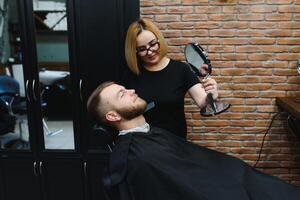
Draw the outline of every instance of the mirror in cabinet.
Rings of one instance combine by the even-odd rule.
[[[75,146],[72,113],[72,94],[70,74],[68,47],[67,25],[66,10],[66,0],[33,0],[33,13],[35,21],[36,38],[37,60],[38,65],[41,96],[42,115],[44,147],[45,150],[54,150],[58,149],[69,150],[74,150]]]
[[[5,0],[0,3],[0,48],[0,128],[0,151],[10,151],[31,150],[28,123],[28,113],[27,96],[25,88],[28,83],[24,77],[25,73],[23,69],[21,31],[17,0]]]

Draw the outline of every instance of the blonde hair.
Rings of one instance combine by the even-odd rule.
[[[127,64],[130,69],[134,74],[139,75],[142,67],[141,62],[138,57],[136,53],[137,42],[136,39],[139,34],[144,30],[147,30],[153,33],[159,41],[160,45],[159,54],[160,58],[164,57],[167,53],[168,46],[161,32],[157,27],[151,20],[143,18],[133,22],[129,27],[127,32],[125,44],[125,55],[127,63]]]

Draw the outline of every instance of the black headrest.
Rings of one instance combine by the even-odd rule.
[[[98,138],[100,143],[99,145],[104,146],[110,144],[114,141],[117,136],[119,132],[115,129],[107,125],[98,123],[94,125],[92,129],[92,133]]]

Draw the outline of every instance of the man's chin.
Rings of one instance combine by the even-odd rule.
[[[135,108],[124,109],[120,109],[117,111],[124,119],[129,120],[130,120],[144,114],[144,113],[146,109],[147,105],[146,101],[144,101],[144,100],[140,98],[136,100],[139,102],[136,102],[136,104]]]

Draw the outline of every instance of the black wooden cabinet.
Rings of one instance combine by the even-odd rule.
[[[21,58],[14,67],[22,66],[23,85],[25,94],[24,98],[28,109],[20,118],[20,126],[28,125],[23,136],[27,142],[21,145],[17,143],[6,149],[0,149],[0,200],[17,200],[21,199],[42,200],[63,200],[67,199],[78,200],[108,200],[102,182],[102,175],[109,153],[98,144],[102,144],[101,138],[91,132],[94,122],[89,119],[86,110],[86,101],[93,89],[102,82],[108,80],[118,80],[121,68],[125,67],[124,50],[124,41],[127,28],[130,23],[139,17],[139,0],[133,0],[65,0],[66,4],[67,22],[68,31],[58,32],[68,39],[68,85],[72,101],[63,103],[71,104],[72,110],[68,119],[72,133],[72,137],[66,139],[61,136],[58,129],[57,136],[60,140],[69,144],[61,148],[60,144],[54,146],[53,137],[57,132],[49,132],[46,128],[45,122],[51,125],[60,123],[49,120],[43,109],[43,95],[47,88],[42,80],[41,74],[43,66],[51,65],[54,63],[41,62],[39,52],[43,44],[36,44],[44,41],[47,35],[41,35],[36,31],[34,13],[34,0],[12,0],[15,4],[18,21],[17,26],[20,32]],[[55,70],[61,70],[61,66],[57,67],[55,62]],[[51,37],[57,33],[51,31]]]
[[[82,162],[80,158],[72,158],[69,156],[67,157],[55,158],[51,157],[46,159],[40,160],[37,165],[38,167],[38,172],[40,176],[41,180],[42,191],[44,199],[51,200],[63,200],[67,199],[80,200],[84,199],[84,170]]]
[[[104,190],[103,185],[102,178],[104,166],[105,166],[107,161],[107,157],[103,154],[100,159],[99,156],[95,155],[93,156],[89,156],[89,158],[84,162],[85,172],[85,180],[86,186],[85,190],[86,194],[86,199],[92,200],[105,199],[106,199],[108,193]]]
[[[35,159],[25,156],[21,157],[7,158],[2,158],[1,165],[2,170],[3,174],[2,182],[3,186],[3,196],[4,200],[8,199],[9,200],[17,200],[21,198],[28,199],[41,199],[41,188],[39,182],[40,177],[38,175],[35,171],[37,170],[35,165],[36,163]]]

